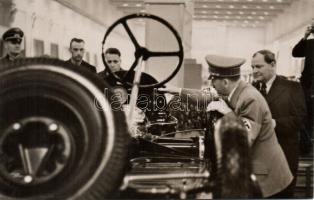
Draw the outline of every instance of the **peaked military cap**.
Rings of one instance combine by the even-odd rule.
[[[205,58],[209,66],[210,77],[230,77],[239,76],[240,74],[240,66],[245,63],[246,60],[242,58],[227,57],[223,56],[215,55],[207,55]]]
[[[24,35],[23,31],[19,28],[15,27],[16,28],[12,28],[8,30],[3,34],[2,38],[4,41],[13,40],[22,40],[22,39]]]

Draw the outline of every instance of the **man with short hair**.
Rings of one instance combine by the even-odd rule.
[[[22,50],[21,45],[23,38],[24,34],[22,30],[20,28],[14,27],[16,28],[11,28],[4,33],[2,37],[4,43],[4,47],[6,51],[6,55],[2,58],[0,60],[2,62],[10,62],[22,56]]]
[[[105,58],[105,61],[110,69],[104,68],[106,69],[98,73],[99,76],[112,86],[116,86],[118,84],[115,78],[110,74],[108,70],[109,70],[113,73],[117,73],[118,71],[118,75],[125,73],[125,69],[124,71],[121,67],[121,52],[116,48],[111,47],[107,49],[104,54]]]
[[[223,96],[225,100],[213,101],[213,94],[204,92],[199,90],[185,89],[160,89],[158,90],[172,93],[179,92],[184,99],[188,98],[193,101],[207,100],[207,111],[217,111],[224,116],[234,116],[238,117],[242,120],[248,131],[248,138],[250,146],[253,172],[256,176],[262,192],[263,197],[269,197],[285,189],[291,182],[293,178],[286,159],[277,139],[272,121],[271,113],[265,100],[261,94],[251,85],[240,80],[240,67],[245,61],[244,59],[227,57],[214,55],[209,55],[205,57],[209,66],[210,78],[214,87],[220,96]]]
[[[253,55],[252,61],[253,75],[255,82],[253,85],[259,89],[265,98],[269,106],[275,126],[275,130],[278,141],[284,152],[288,162],[291,171],[294,177],[293,182],[283,191],[275,196],[273,197],[286,198],[293,198],[294,189],[295,187],[297,174],[299,153],[299,136],[301,127],[306,116],[306,109],[304,95],[301,86],[298,82],[288,80],[282,76],[276,75],[276,61],[274,53],[268,50],[260,50]]]
[[[118,71],[122,70],[121,67],[121,52],[116,48],[108,48],[105,52],[105,60],[108,65],[113,73]]]
[[[85,52],[85,43],[83,39],[77,38],[72,38],[70,43],[70,47],[69,49],[71,54],[71,58],[65,62],[67,62],[77,66],[81,66],[87,69],[92,72],[96,73],[96,68],[83,60],[83,59]]]

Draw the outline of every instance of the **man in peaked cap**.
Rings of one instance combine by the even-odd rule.
[[[11,28],[4,33],[2,37],[4,44],[5,49],[7,53],[4,57],[0,59],[1,62],[5,61],[9,62],[12,61],[21,56],[21,50],[22,52],[21,45],[24,35],[23,31],[19,28],[15,27],[16,28]]]
[[[163,91],[173,93],[179,93],[183,97],[196,102],[205,100],[208,104],[207,111],[217,111],[226,117],[231,116],[239,117],[243,122],[247,129],[249,142],[251,148],[252,168],[253,172],[256,176],[262,192],[263,197],[269,197],[282,191],[289,185],[293,178],[286,159],[277,139],[275,132],[271,114],[267,104],[263,96],[254,87],[240,79],[240,67],[245,61],[245,59],[227,57],[215,55],[209,55],[205,57],[209,66],[210,78],[214,87],[219,95],[226,98],[221,98],[217,101],[213,101],[213,93],[204,93],[203,91],[190,89],[160,89]]]

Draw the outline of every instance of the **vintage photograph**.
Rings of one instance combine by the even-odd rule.
[[[0,0],[0,200],[89,200],[122,199],[313,199],[314,80],[314,0]]]

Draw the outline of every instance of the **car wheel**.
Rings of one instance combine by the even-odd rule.
[[[121,111],[112,111],[110,105],[111,94],[109,90],[104,94],[107,85],[96,75],[82,68],[69,65],[62,61],[56,59],[42,58],[30,58],[17,60],[11,63],[1,64],[0,69],[0,165],[0,199],[25,200],[52,199],[62,199],[97,200],[111,197],[120,184],[124,174],[124,168],[126,160],[129,137],[125,116]]]

